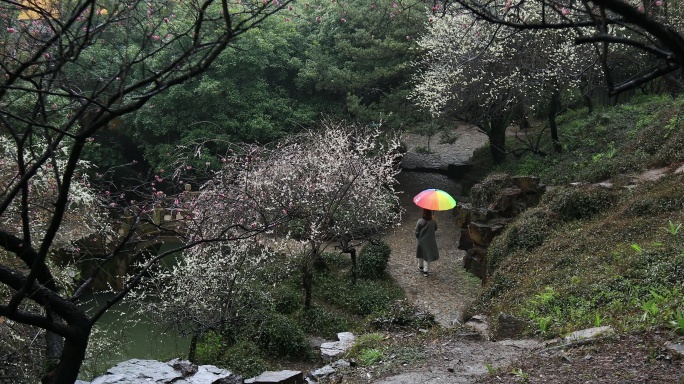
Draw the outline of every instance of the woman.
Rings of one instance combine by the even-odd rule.
[[[418,220],[415,230],[415,234],[417,241],[416,256],[418,260],[418,269],[423,272],[424,276],[428,276],[429,262],[435,261],[439,259],[439,255],[437,245],[435,233],[437,229],[437,224],[433,219],[432,211],[427,209],[423,209],[422,218]]]

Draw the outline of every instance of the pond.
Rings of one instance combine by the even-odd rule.
[[[98,375],[102,374],[108,369],[120,362],[136,358],[166,361],[176,357],[186,358],[189,350],[190,338],[182,336],[172,330],[168,330],[156,323],[152,322],[144,316],[135,314],[132,307],[126,302],[117,304],[103,315],[98,322],[89,350],[94,353],[94,357],[84,362],[80,375],[83,380],[89,380]],[[89,313],[103,306],[115,293],[92,293],[83,298],[83,307]],[[160,249],[163,251],[174,248],[175,244],[166,244]]]

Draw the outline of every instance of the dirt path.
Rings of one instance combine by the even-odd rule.
[[[428,188],[436,188],[445,190],[458,199],[460,198],[460,187],[455,181],[437,173],[420,173],[404,172],[398,176],[402,205],[406,210],[401,224],[386,235],[385,240],[391,247],[393,251],[389,264],[389,272],[405,290],[407,297],[417,306],[434,314],[441,326],[448,327],[463,321],[463,310],[475,297],[480,283],[478,279],[464,271],[461,264],[465,252],[457,249],[460,233],[456,227],[452,211],[437,212],[435,218],[438,224],[437,239],[441,259],[430,264],[430,275],[426,277],[418,271],[415,254],[415,241],[414,230],[416,222],[420,217],[422,210],[413,204],[412,198],[421,191]],[[434,143],[430,146],[436,155],[458,162],[470,161],[473,151],[486,143],[486,136],[474,129],[462,126],[457,129],[458,141],[452,145]],[[424,145],[425,138],[415,135],[406,135],[402,138],[410,151],[417,146]]]
[[[422,211],[412,203],[412,197],[426,188],[437,188],[445,190],[458,199],[460,198],[460,186],[445,176],[434,174],[404,172],[399,176],[402,205],[407,210],[401,224],[384,237],[393,250],[388,267],[391,275],[404,289],[409,300],[416,306],[433,314],[440,325],[449,328],[462,323],[465,307],[475,299],[480,285],[480,280],[465,271],[461,266],[464,251],[457,249],[460,233],[456,226],[452,211],[438,212],[436,218],[439,227],[437,237],[440,259],[430,265],[430,275],[426,277],[418,270],[415,255],[415,244],[414,227]],[[471,333],[456,333],[452,337],[427,342],[422,353],[424,358],[420,362],[393,370],[390,376],[374,377],[371,371],[348,382],[391,384],[427,384],[450,383],[457,384],[474,383],[489,375],[490,369],[501,369],[538,345],[535,340],[509,340],[494,342],[473,338]],[[450,151],[447,156],[465,161],[470,159],[472,152],[486,142],[484,135],[474,130],[461,127],[459,141],[450,146],[430,146],[435,151]],[[409,150],[420,142],[421,137],[410,137],[406,141],[409,145]]]

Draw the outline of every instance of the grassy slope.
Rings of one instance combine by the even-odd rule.
[[[590,115],[584,110],[569,112],[560,119],[559,135],[565,151],[561,154],[553,153],[548,133],[543,134],[541,148],[550,155],[543,157],[530,155],[514,158],[501,167],[493,168],[488,162],[486,149],[475,155],[482,172],[539,176],[550,188],[538,206],[523,213],[490,247],[490,259],[495,264],[492,279],[470,311],[493,314],[508,313],[528,321],[527,331],[550,337],[598,325],[610,325],[622,331],[665,328],[674,335],[684,331],[684,225],[678,230],[680,224],[684,222],[684,174],[666,176],[658,181],[629,186],[631,179],[645,170],[668,166],[678,167],[684,160],[684,99],[673,100],[666,97],[649,97],[625,105],[597,110]],[[590,185],[605,180],[613,181],[614,188],[608,189]],[[582,186],[570,186],[570,182],[587,182]],[[520,144],[511,137],[509,144],[516,147]]]

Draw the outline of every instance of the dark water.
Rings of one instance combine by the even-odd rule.
[[[189,337],[183,337],[171,330],[165,329],[157,323],[153,323],[144,316],[136,314],[129,304],[124,302],[117,304],[103,315],[98,322],[95,337],[91,338],[91,351],[97,351],[96,355],[85,362],[82,368],[80,377],[85,380],[91,380],[94,376],[103,374],[106,370],[121,362],[135,358],[166,361],[176,357],[187,358],[190,342]],[[94,293],[84,298],[82,307],[89,312],[101,307],[108,299],[112,297],[114,293]],[[174,243],[162,246],[161,251],[175,247]],[[100,335],[104,336],[103,340]]]

